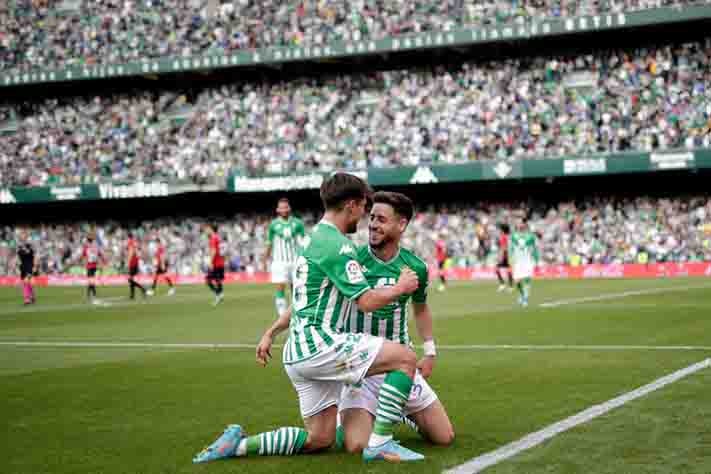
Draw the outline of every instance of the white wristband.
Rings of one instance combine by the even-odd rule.
[[[436,356],[436,348],[434,340],[426,340],[428,341],[424,341],[423,345],[424,355],[428,357],[432,357]]]

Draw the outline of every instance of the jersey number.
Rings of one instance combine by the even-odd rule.
[[[301,256],[296,260],[293,276],[293,290],[292,299],[295,312],[300,310],[307,306],[308,298],[306,285],[308,277],[309,266],[305,257]]]

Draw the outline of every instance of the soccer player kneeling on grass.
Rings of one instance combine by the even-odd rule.
[[[424,342],[424,358],[419,362],[412,389],[404,409],[405,421],[426,439],[438,445],[450,445],[454,439],[454,430],[443,405],[426,380],[431,374],[435,365],[436,353],[432,327],[432,316],[426,301],[429,276],[426,264],[412,252],[400,246],[401,238],[414,213],[413,202],[402,193],[378,192],[374,194],[374,203],[369,220],[369,244],[358,249],[358,260],[370,285],[376,288],[394,286],[403,268],[412,268],[418,276],[420,286],[414,293],[401,296],[396,302],[370,314],[356,310],[346,317],[345,331],[350,332],[374,334],[409,348],[411,342],[408,333],[408,306],[411,299],[417,330]],[[378,393],[390,395],[393,402],[396,396],[384,384],[384,374],[365,378],[360,384],[345,385],[339,406],[339,412],[342,424],[339,428],[339,440],[349,452],[360,452],[365,449],[372,432],[381,433],[382,429],[378,420],[383,409],[385,416],[393,416],[389,406],[378,407]]]
[[[519,304],[524,307],[528,306],[531,288],[531,284],[534,271],[539,259],[539,255],[535,235],[529,231],[526,221],[522,219],[518,226],[518,231],[512,234],[509,244],[509,254],[513,261],[513,277],[516,282],[517,288],[519,292]]]
[[[194,458],[194,462],[203,462],[226,457],[258,455],[289,455],[314,452],[329,448],[336,439],[337,407],[344,383],[359,384],[368,376],[386,374],[378,399],[376,423],[380,429],[371,435],[363,455],[363,460],[414,461],[425,457],[399,445],[392,437],[394,427],[401,417],[412,388],[417,362],[415,353],[405,346],[373,335],[346,333],[342,331],[345,318],[356,307],[365,313],[374,312],[417,290],[418,278],[412,270],[404,268],[394,286],[372,289],[364,276],[352,242],[343,234],[353,234],[365,212],[371,193],[366,183],[358,177],[337,172],[321,185],[321,197],[326,211],[322,221],[315,227],[311,240],[297,259],[293,282],[293,316],[287,312],[274,323],[257,349],[257,357],[265,364],[269,356],[273,334],[289,326],[289,336],[283,351],[283,363],[298,396],[305,429],[289,427],[248,437],[239,425],[230,425],[218,439]]]

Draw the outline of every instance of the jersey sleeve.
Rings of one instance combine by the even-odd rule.
[[[342,241],[334,240],[328,243],[329,248],[321,260],[321,268],[328,277],[345,297],[353,301],[370,289],[370,287],[363,273],[361,265],[358,261],[354,245],[345,238]]]
[[[273,220],[268,227],[267,238],[267,243],[272,244],[275,233],[275,229],[274,222]]]
[[[427,292],[429,281],[429,273],[427,265],[422,261],[418,259],[414,265],[413,263],[413,269],[417,275],[419,283],[417,290],[413,293],[412,299],[413,303],[427,303]]]
[[[304,237],[306,233],[305,230],[305,226],[302,220],[298,218],[297,222],[297,226],[296,231],[297,235]]]

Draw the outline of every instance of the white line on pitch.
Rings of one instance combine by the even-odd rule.
[[[577,414],[539,430],[493,451],[486,453],[460,465],[446,471],[445,474],[473,474],[478,473],[525,450],[532,448],[557,435],[577,426],[588,422],[602,415],[631,401],[635,400],[703,369],[711,367],[711,359],[707,359],[658,379],[646,385],[600,404],[591,407]]]
[[[0,341],[0,346],[11,347],[98,348],[140,348],[193,349],[252,349],[256,347],[256,343],[164,343],[117,341],[53,341]],[[440,350],[511,350],[534,351],[538,350],[547,351],[563,350],[598,351],[711,351],[711,346],[679,345],[652,346],[648,345],[484,345],[445,345],[437,345]],[[273,348],[282,348],[283,344],[274,344]]]
[[[613,351],[635,350],[642,351],[646,350],[655,351],[711,351],[711,346],[702,346],[686,345],[682,346],[672,345],[657,346],[649,345],[548,345],[508,345],[504,344],[492,345],[480,344],[482,345],[437,345],[437,349],[450,350],[552,350]]]
[[[560,300],[542,303],[541,302],[540,307],[548,308],[580,303],[609,300],[641,295],[691,290],[696,289],[708,288],[710,285],[697,285],[695,286],[671,287],[662,287],[647,289],[630,291],[615,293],[603,294],[594,296]]]

